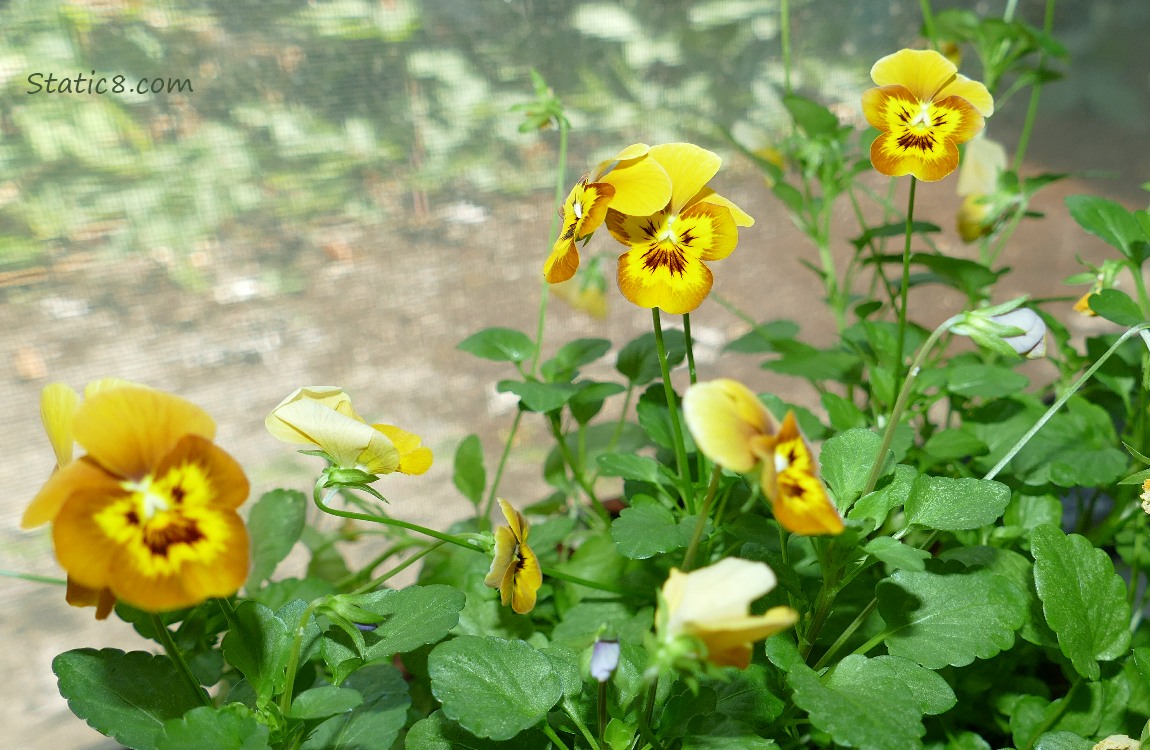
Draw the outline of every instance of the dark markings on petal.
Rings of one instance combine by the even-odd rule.
[[[163,525],[157,524],[151,524],[144,529],[144,543],[154,555],[166,557],[171,546],[177,544],[191,544],[204,539],[204,535],[194,521],[180,517],[176,519],[172,519]]]
[[[138,515],[135,510],[129,510],[125,515],[125,519],[126,523],[132,526],[140,526],[140,520]]]
[[[909,129],[897,138],[897,143],[899,147],[905,150],[917,149],[923,152],[933,152],[936,142],[934,135],[929,131],[918,135]]]
[[[661,267],[666,268],[670,273],[682,276],[686,269],[686,262],[681,252],[676,246],[665,247],[660,244],[653,244],[643,253],[643,265],[646,270],[654,272]]]
[[[171,491],[171,498],[174,504],[181,505],[186,495],[185,490],[181,486],[177,485]]]
[[[905,107],[901,107],[897,115],[898,119],[902,122],[905,123],[909,122],[910,118],[910,112]]]

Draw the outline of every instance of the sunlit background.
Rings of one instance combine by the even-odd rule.
[[[46,534],[17,528],[23,508],[55,464],[39,424],[38,397],[42,385],[116,375],[178,393],[206,408],[220,423],[220,443],[244,463],[257,494],[277,485],[307,489],[317,466],[266,436],[262,419],[279,400],[301,384],[343,385],[363,415],[417,431],[436,453],[436,466],[424,477],[387,477],[380,485],[398,516],[442,527],[471,509],[451,485],[451,455],[465,434],[478,433],[493,466],[516,408],[493,384],[510,373],[454,349],[466,335],[491,324],[534,331],[553,216],[559,141],[554,130],[519,132],[535,69],[563,101],[572,126],[565,187],[595,162],[634,142],[695,141],[725,157],[716,185],[757,219],[733,256],[714,267],[717,293],[755,320],[790,318],[815,342],[827,343],[831,331],[814,277],[800,263],[814,252],[791,226],[755,167],[741,152],[769,148],[787,122],[780,101],[783,79],[779,0],[579,2],[575,0],[305,0],[146,2],[130,0],[9,0],[0,9],[0,569],[59,577]],[[1150,73],[1144,48],[1150,13],[1146,0],[1064,0],[1056,5],[1054,32],[1070,57],[1053,65],[1065,78],[1045,88],[1024,173],[1072,172],[1034,203],[1048,218],[1023,224],[1002,261],[1014,268],[1001,293],[1077,297],[1060,279],[1080,269],[1073,257],[1098,257],[1098,246],[1067,220],[1062,197],[1085,191],[1144,206],[1150,171]],[[66,607],[60,587],[0,578],[0,719],[7,748],[115,748],[72,716],[56,692],[51,657],[74,647],[144,648],[125,625]],[[919,42],[920,4],[906,0],[791,0],[793,86],[851,124],[862,124],[858,101],[875,58]],[[749,326],[711,299],[693,317],[704,374],[739,374],[752,386],[813,407],[818,399],[803,385],[721,350]],[[649,314],[622,300],[611,283],[604,318],[552,296],[546,320],[548,352],[574,336],[606,336],[619,346],[649,328]],[[540,469],[547,452],[545,427],[526,419],[510,461],[504,494],[525,505],[549,494]],[[952,180],[919,188],[920,216],[946,228],[939,249],[965,253],[952,228],[958,202]],[[1041,25],[1045,2],[936,2]],[[1014,149],[1027,106],[1022,95],[1000,103],[987,133]],[[963,300],[933,293],[919,300],[941,320]],[[607,237],[591,243],[609,273],[618,250]],[[835,237],[851,237],[850,212],[844,205]]]

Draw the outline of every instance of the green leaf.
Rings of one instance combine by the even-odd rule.
[[[1029,642],[1042,647],[1057,647],[1057,642],[1054,633],[1049,629],[1043,616],[1042,607],[1035,588],[1031,561],[1019,553],[998,547],[982,546],[954,547],[945,551],[938,557],[942,560],[957,560],[967,567],[984,567],[1012,582],[1022,592],[1027,613],[1026,619],[1018,634]]]
[[[836,504],[841,511],[848,509],[862,494],[882,443],[881,437],[867,428],[855,428],[834,436],[825,442],[820,453],[822,476],[833,493]],[[890,472],[893,465],[893,456],[888,451],[880,478]]]
[[[1113,564],[1104,550],[1095,548],[1087,539],[1076,534],[1067,535],[1054,525],[1043,525],[1033,530],[1030,549],[1035,558],[1034,575],[1038,594],[1042,602],[1047,621],[1055,633],[1061,650],[1081,676],[1096,681],[1100,675],[1099,661],[1114,660],[1125,654],[1129,648],[1131,639],[1129,628],[1131,609],[1126,597],[1126,584],[1114,571]]]
[[[1035,742],[1033,746],[1034,750],[1091,750],[1096,746],[1095,742],[1081,737],[1071,732],[1061,731],[1043,733]]]
[[[1090,296],[1089,301],[1090,309],[1102,317],[1123,327],[1132,327],[1144,322],[1142,314],[1136,303],[1125,293],[1116,289],[1105,289]]]
[[[293,699],[290,710],[287,715],[291,718],[307,720],[325,718],[354,709],[363,703],[363,697],[355,690],[349,688],[326,685],[303,691]]]
[[[978,528],[992,523],[1003,514],[1010,500],[1010,489],[997,481],[966,478],[935,477],[922,475],[915,482],[905,506],[908,523],[938,530],[952,531]]]
[[[270,699],[277,687],[282,685],[290,645],[289,626],[271,610],[263,605],[253,601],[243,601],[236,607],[235,624],[224,637],[222,643],[223,653],[228,662],[246,677],[262,703]]]
[[[887,636],[885,640],[889,654],[911,659],[929,669],[937,669],[947,666],[965,666],[978,658],[987,659],[1014,645],[1014,634],[1023,624],[1026,614],[1025,598],[1015,585],[1005,578],[986,569],[942,573],[929,569],[925,573],[900,570],[878,583],[877,589],[878,609],[886,624]]]
[[[923,447],[924,452],[937,459],[944,460],[951,460],[983,455],[988,451],[988,447],[977,437],[964,428],[942,430],[933,434],[925,443]]]
[[[849,655],[839,663],[824,681],[799,658],[794,660],[784,652],[793,650],[795,645],[782,638],[774,638],[767,642],[768,657],[781,669],[786,670],[786,681],[793,691],[795,704],[808,713],[812,725],[829,734],[837,744],[862,750],[920,750],[925,729],[921,721],[923,713],[919,699],[904,679],[889,665],[858,655]],[[940,697],[933,695],[925,700],[933,705]]]
[[[510,741],[496,741],[475,736],[448,719],[441,710],[436,712],[430,716],[415,723],[408,732],[405,744],[405,750],[547,750],[552,747],[549,739],[540,731],[532,730],[520,734]]]
[[[762,323],[757,325],[745,334],[727,344],[724,348],[725,352],[753,353],[772,352],[776,351],[775,344],[779,341],[791,340],[797,335],[800,329],[797,324],[789,320],[776,320]]]
[[[541,373],[546,380],[552,382],[573,380],[579,368],[596,360],[608,352],[611,347],[611,343],[608,339],[596,338],[575,339],[561,347],[554,357],[544,362],[541,368]]]
[[[543,383],[532,381],[502,380],[497,383],[497,392],[509,392],[519,396],[521,407],[528,411],[541,413],[545,413],[557,410],[567,403],[579,390],[576,385],[561,383]]]
[[[779,341],[775,349],[782,357],[762,363],[763,368],[782,374],[800,377],[813,382],[827,380],[850,382],[858,382],[863,361],[856,354],[832,349],[821,349],[796,341]]]
[[[577,649],[586,649],[598,638],[619,640],[640,645],[652,627],[653,611],[649,606],[635,612],[619,602],[585,601],[575,605],[563,613],[563,618],[555,627],[552,633],[552,641]]]
[[[947,388],[954,394],[967,397],[997,398],[1007,396],[1022,390],[1030,383],[1028,378],[1008,368],[997,365],[973,364],[956,364],[947,369]]]
[[[832,428],[836,431],[844,431],[854,428],[863,428],[867,426],[868,420],[865,414],[853,402],[828,391],[822,394],[820,400],[827,413]]]
[[[1097,487],[1112,483],[1123,474],[1127,466],[1127,456],[1117,447],[1118,439],[1111,419],[1105,408],[1074,396],[1027,444],[1014,459],[1011,465],[1016,475],[1029,485],[1041,485],[1049,482],[1061,487]]]
[[[984,290],[993,285],[1007,269],[996,271],[974,261],[941,255],[922,253],[913,253],[911,257],[912,264],[925,266],[932,274],[918,283],[933,281],[960,290],[969,297],[977,296]]]
[[[529,360],[536,353],[536,347],[532,339],[522,332],[508,328],[495,327],[482,330],[470,336],[458,345],[458,349],[488,360],[519,363]]]
[[[930,552],[911,547],[894,538],[885,536],[880,536],[869,541],[864,547],[867,552],[893,568],[920,571],[925,570],[925,560],[931,557]]]
[[[900,464],[894,467],[894,476],[884,487],[880,481],[880,488],[859,499],[851,508],[846,517],[852,520],[871,520],[875,529],[881,526],[894,508],[902,506],[906,501],[919,474],[912,467]]]
[[[562,687],[547,658],[528,643],[491,637],[462,636],[435,646],[427,659],[432,692],[441,703],[444,714],[475,735],[496,740],[507,740],[546,719],[546,713],[561,699]]]
[[[805,97],[794,94],[788,94],[783,97],[783,104],[798,126],[807,136],[832,135],[836,133],[839,127],[838,119],[832,112],[822,105]]]
[[[664,448],[674,449],[673,429],[664,389],[661,384],[652,384],[642,395],[636,405],[636,412],[639,424],[654,443]],[[688,454],[696,449],[690,433],[683,422],[681,400],[675,393],[675,403],[678,410],[680,431]]]
[[[477,434],[470,434],[462,440],[456,450],[454,461],[453,483],[467,499],[477,506],[481,503],[486,485],[486,474],[482,444]]]
[[[182,716],[193,708],[201,705],[181,679],[175,667],[167,657],[141,652],[125,652],[114,649],[78,649],[62,653],[53,659],[52,668],[58,679],[59,689],[73,713],[98,731],[135,750],[148,750],[155,747],[165,722]]]
[[[1072,217],[1085,231],[1099,237],[1112,246],[1118,249],[1131,261],[1140,264],[1150,250],[1150,237],[1139,221],[1136,215],[1113,201],[1093,196],[1068,196],[1065,200]]]
[[[689,722],[688,731],[682,742],[682,750],[779,750],[779,746],[774,740],[761,737],[751,726],[737,719],[720,714],[698,715]]]
[[[362,703],[345,715],[334,716],[318,726],[303,744],[300,750],[370,750],[390,747],[406,723],[407,712],[411,702],[406,681],[397,669],[390,664],[369,665],[358,670],[344,682],[344,686],[354,689],[362,696]]]
[[[860,251],[874,239],[899,236],[904,236],[906,229],[906,222],[897,222],[868,229],[861,235],[850,240]],[[920,234],[937,233],[941,231],[940,227],[928,222],[917,221],[912,223],[911,230],[912,234]]]
[[[665,476],[662,464],[649,457],[635,454],[606,453],[598,456],[596,462],[602,476],[614,477],[656,484],[667,484],[669,479]]]
[[[581,381],[577,383],[578,391],[570,400],[568,405],[572,415],[580,425],[585,425],[601,410],[605,400],[610,397],[626,390],[623,386],[617,383],[609,382]]]
[[[611,535],[621,555],[633,559],[646,559],[656,555],[683,548],[689,544],[695,523],[695,516],[689,516],[677,522],[672,512],[654,500],[624,509],[611,526]]]
[[[648,332],[629,342],[619,353],[616,363],[616,369],[634,385],[638,386],[643,385],[661,376],[661,371],[658,359],[654,333]],[[663,336],[669,366],[673,367],[682,362],[686,355],[686,342],[684,332],[678,329],[664,329]]]
[[[246,586],[249,590],[254,589],[272,575],[277,565],[287,556],[302,533],[306,518],[307,498],[301,491],[278,489],[264,494],[251,510],[248,521],[248,528],[251,541],[252,568]]]
[[[270,750],[268,727],[259,723],[247,708],[240,704],[232,703],[217,709],[202,706],[193,709],[180,718],[165,722],[162,733],[157,742],[157,750],[202,750],[207,747],[216,750]]]

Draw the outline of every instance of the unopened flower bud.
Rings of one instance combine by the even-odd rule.
[[[1033,310],[1020,306],[1026,301],[1024,297],[1006,303],[965,313],[961,321],[951,327],[953,333],[971,337],[980,346],[1008,355],[1013,353],[1031,359],[1043,357],[1046,352],[1045,338],[1046,328],[1044,321]]]
[[[1031,308],[1019,308],[1010,312],[992,317],[991,320],[999,324],[1020,329],[1024,332],[1018,335],[1004,337],[1004,342],[1010,346],[1015,352],[1029,359],[1042,358],[1046,353],[1046,345],[1045,341],[1046,329],[1044,321]]]
[[[601,640],[594,643],[590,664],[590,672],[592,677],[601,683],[609,680],[617,667],[620,655],[620,643],[616,640]]]

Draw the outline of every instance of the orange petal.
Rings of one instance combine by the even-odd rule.
[[[871,70],[871,79],[879,86],[897,85],[906,87],[917,100],[927,102],[936,96],[943,87],[953,82],[958,69],[952,62],[936,51],[903,49],[876,61]]]
[[[87,588],[75,582],[73,578],[69,577],[67,583],[65,599],[70,606],[77,607],[85,607],[92,606],[96,607],[95,619],[102,620],[107,618],[113,609],[117,600],[108,588],[98,590]]]
[[[772,509],[776,519],[782,527],[788,531],[802,535],[840,534],[844,528],[842,519],[820,481],[813,475],[802,471],[790,470],[781,472],[777,476],[778,491],[772,502]]]
[[[575,275],[580,263],[580,256],[576,244],[573,239],[560,237],[553,246],[550,254],[545,262],[543,273],[546,281],[551,284],[561,283],[570,279]]]
[[[250,490],[249,482],[241,467],[235,459],[216,445],[199,436],[190,435],[182,438],[168,455],[156,465],[154,476],[161,477],[187,464],[196,464],[201,467],[210,485],[210,496],[208,500],[212,506],[233,509],[237,508],[245,502]]]
[[[211,441],[215,433],[215,423],[204,410],[177,396],[149,389],[126,386],[100,392],[84,402],[76,413],[74,429],[77,442],[88,450],[88,455],[111,473],[123,478],[139,479],[149,473],[184,435],[199,435]]]
[[[110,475],[102,468],[89,458],[84,457],[65,466],[54,473],[33,499],[25,511],[21,523],[21,528],[29,529],[54,520],[70,497],[76,492],[97,489],[105,493],[122,493],[119,479]]]
[[[957,146],[952,142],[944,142],[930,155],[934,158],[928,159],[900,146],[891,134],[883,133],[871,144],[871,163],[877,171],[888,176],[900,176],[911,174],[923,181],[937,181],[949,175],[958,166],[959,154]]]

